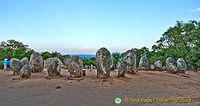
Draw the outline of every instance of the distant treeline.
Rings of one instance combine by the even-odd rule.
[[[138,66],[141,56],[146,55],[150,62],[150,65],[154,63],[156,60],[160,60],[165,66],[165,62],[168,57],[172,57],[176,60],[179,58],[183,58],[186,62],[189,69],[196,70],[200,67],[200,22],[193,20],[192,20],[185,23],[181,21],[177,21],[176,25],[174,27],[170,27],[160,38],[156,43],[157,44],[153,45],[151,50],[147,49],[149,48],[144,47],[140,49],[135,48],[131,48],[137,53],[137,66]],[[13,40],[8,40],[6,41],[2,41],[0,45],[0,56],[1,66],[4,59],[7,58],[9,59],[14,58],[22,59],[24,57],[30,58],[30,55],[35,51],[27,46],[21,42]],[[44,60],[51,57],[58,57],[63,63],[65,55],[61,55],[60,53],[56,52],[43,52],[41,53],[42,55]],[[112,57],[114,61],[115,65],[119,62],[120,62],[123,57],[123,53],[112,53]],[[95,57],[89,59],[85,58],[84,59],[84,65],[95,65]]]

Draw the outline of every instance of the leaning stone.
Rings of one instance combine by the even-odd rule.
[[[30,65],[32,72],[41,72],[43,69],[43,59],[40,53],[36,52],[32,54],[30,58]]]
[[[31,70],[30,66],[26,64],[26,65],[23,66],[20,72],[20,76],[23,78],[29,78],[31,75]]]
[[[110,53],[107,49],[103,47],[104,48],[101,48],[97,51],[96,56],[96,61],[97,75],[98,78],[108,78],[110,76],[110,72],[112,69],[111,65],[112,66],[113,66],[111,57]]]
[[[78,78],[82,77],[83,73],[83,62],[82,58],[81,58],[78,56],[72,56],[70,60],[69,67],[69,71],[68,72],[70,73],[70,77],[74,78]]]
[[[54,58],[48,58],[46,61],[46,65],[47,71],[49,76],[57,75],[61,75],[61,61],[56,57]]]
[[[181,58],[180,57],[177,61],[177,66],[178,72],[183,73],[185,73],[186,69],[187,69],[187,65],[185,61]]]
[[[24,66],[25,65],[29,65],[29,61],[27,57],[25,57],[21,59],[22,65]]]
[[[149,62],[146,56],[142,56],[139,63],[139,69],[144,70],[148,70],[149,68]]]
[[[15,58],[12,58],[10,64],[11,69],[13,70],[13,74],[19,74],[22,67],[22,62],[19,60]]]
[[[158,70],[162,70],[162,62],[159,60],[158,60],[154,62],[155,69]]]
[[[166,70],[171,73],[177,73],[177,62],[172,58],[170,57],[166,59]]]

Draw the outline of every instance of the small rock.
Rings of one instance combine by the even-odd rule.
[[[60,89],[61,87],[62,86],[57,86],[56,89]]]

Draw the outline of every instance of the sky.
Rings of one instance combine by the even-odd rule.
[[[124,52],[129,49],[134,48],[141,48],[145,46],[151,49],[151,47],[162,35],[168,28],[174,26],[177,20],[187,22],[190,20],[195,20],[200,21],[200,0],[0,0],[0,41],[5,41],[9,39],[14,39],[28,45],[36,51],[41,52],[47,51],[51,52],[56,51],[65,54],[95,54],[98,49],[105,46],[111,53],[116,52]]]

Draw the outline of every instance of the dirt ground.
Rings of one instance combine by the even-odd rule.
[[[141,106],[145,105],[149,106],[150,105],[154,106],[159,105],[169,106],[178,105],[190,106],[192,105],[196,106],[200,106],[200,73],[197,72],[187,71],[186,74],[171,74],[166,72],[154,71],[139,71],[137,75],[126,74],[126,78],[117,78],[117,71],[111,71],[111,77],[106,80],[98,79],[96,77],[96,70],[86,71],[86,75],[81,79],[68,79],[69,74],[63,68],[62,73],[62,77],[45,78],[47,72],[35,73],[32,74],[31,78],[27,79],[23,79],[18,76],[20,75],[12,75],[11,71],[3,72],[5,71],[0,70],[0,106],[47,106],[45,105],[52,106],[104,106],[117,105],[121,106],[128,105],[137,105]],[[152,100],[155,98],[162,99],[167,99],[172,98],[173,100],[178,98],[181,99],[191,99],[191,102],[187,103],[161,102],[153,102],[147,103],[140,101],[139,103],[135,103],[132,99],[143,99],[141,98]],[[120,97],[122,101],[120,104],[116,104],[113,100],[117,97]],[[128,101],[124,100],[128,99]]]

